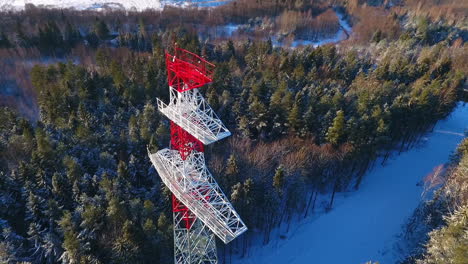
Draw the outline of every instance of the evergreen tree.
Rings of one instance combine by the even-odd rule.
[[[73,158],[69,156],[65,156],[63,160],[63,165],[65,166],[66,170],[66,174],[68,179],[70,183],[74,183],[76,181],[80,179],[82,171],[81,170],[80,166],[77,161]]]
[[[27,232],[28,236],[28,239],[32,246],[33,245],[30,249],[31,251],[31,259],[36,263],[41,263],[45,262],[45,250],[43,246],[45,243],[44,244],[45,231],[41,225],[37,223],[33,222],[29,225],[29,228]]]
[[[288,123],[290,127],[292,130],[293,131],[299,132],[302,127],[301,116],[301,111],[298,103],[296,102],[295,102],[288,116]]]
[[[127,165],[123,160],[119,161],[117,170],[117,174],[120,179],[129,180],[130,175],[129,174],[128,170]]]
[[[12,45],[9,40],[8,38],[4,32],[1,32],[0,35],[0,48],[10,48]]]
[[[115,86],[119,92],[122,90],[124,85],[125,85],[126,79],[125,75],[121,66],[117,61],[113,60],[110,65],[110,72]]]
[[[329,127],[327,134],[327,141],[334,145],[338,145],[343,141],[345,134],[345,122],[344,111],[340,110],[336,112],[336,117],[334,118],[332,126]]]
[[[239,169],[237,164],[237,160],[234,154],[231,154],[228,159],[227,162],[226,171],[226,175],[235,178],[237,177],[239,173]]]
[[[42,128],[38,127],[35,132],[36,136],[37,148],[37,152],[40,156],[41,158],[45,160],[49,160],[53,158],[53,148],[50,139]]]
[[[132,115],[129,120],[128,126],[129,136],[130,140],[135,143],[139,141],[139,134],[137,122],[137,118],[133,115]]]
[[[75,27],[74,25],[67,21],[65,28],[64,37],[64,41],[70,50],[71,47],[72,48],[82,39],[81,34]]]
[[[104,21],[97,19],[95,23],[94,24],[94,32],[97,36],[98,38],[102,40],[106,40],[109,36],[109,30],[106,23]]]
[[[279,194],[282,194],[284,189],[285,181],[284,169],[282,165],[280,165],[276,170],[273,179],[273,186]]]
[[[60,30],[54,21],[49,21],[48,23],[39,29],[39,33],[38,44],[40,51],[48,55],[63,51],[64,43],[62,34]]]
[[[59,225],[64,235],[64,240],[63,244],[64,252],[61,257],[62,261],[69,264],[76,263],[80,263],[81,259],[81,247],[75,225],[73,222],[71,212],[66,211],[59,222]]]
[[[126,210],[124,202],[119,200],[116,196],[110,198],[109,203],[107,209],[107,217],[112,226],[114,232],[117,232],[121,228],[123,223],[128,219],[127,216],[127,210]]]
[[[97,49],[96,54],[96,64],[106,73],[111,61],[110,54],[108,54],[108,50],[104,48],[101,47]]]
[[[466,230],[468,230],[468,205],[460,208],[450,216],[446,217],[447,225],[439,229],[437,229],[429,233],[430,239],[426,245],[427,251],[423,259],[417,261],[418,264],[433,264],[444,263],[465,264],[468,259],[468,236]]]
[[[166,145],[169,140],[169,130],[164,123],[161,122],[156,130],[156,135],[159,148],[160,147],[162,147]]]
[[[65,204],[68,199],[68,193],[69,191],[67,179],[63,177],[60,173],[56,172],[55,172],[52,177],[52,191],[55,196]]]
[[[250,124],[255,128],[258,133],[261,133],[268,125],[268,114],[267,109],[263,103],[255,96],[254,95],[251,101],[253,102],[249,105],[249,111],[251,114],[251,119]]]
[[[123,223],[122,233],[113,244],[113,255],[112,257],[115,263],[119,263],[123,264],[128,263],[141,263],[140,246],[138,242],[136,232],[133,223],[128,220]]]

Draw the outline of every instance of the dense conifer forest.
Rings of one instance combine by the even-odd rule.
[[[0,93],[0,143],[0,263],[172,263],[172,216],[169,191],[161,182],[147,156],[147,146],[152,152],[168,146],[169,138],[169,122],[156,109],[156,98],[168,99],[164,51],[176,40],[179,46],[202,55],[216,65],[214,81],[201,91],[232,133],[232,137],[207,148],[208,167],[250,229],[261,232],[263,244],[269,242],[272,229],[279,225],[314,213],[317,193],[330,193],[327,209],[332,209],[335,192],[359,187],[363,175],[379,157],[387,158],[409,148],[440,119],[446,117],[462,97],[468,71],[466,61],[468,33],[461,23],[456,8],[442,16],[435,15],[432,9],[422,5],[416,12],[412,0],[392,8],[379,3],[367,4],[356,1],[343,2],[265,1],[241,1],[209,10],[167,8],[161,11],[126,12],[110,11],[101,14],[93,11],[52,10],[29,6],[23,12],[0,12],[0,85],[15,87],[20,91],[13,95]],[[269,37],[219,39],[201,38],[196,27],[211,27],[228,23],[244,23],[256,17],[278,21],[274,28],[294,35],[307,31],[299,18],[295,27],[284,29],[295,12],[308,22],[331,10],[331,4],[346,14],[353,27],[353,37],[337,45],[293,49],[274,45]],[[441,263],[430,260],[439,254],[435,246],[443,236],[463,236],[457,231],[466,211],[466,205],[444,221],[447,227],[431,233],[423,263]],[[246,255],[254,235],[249,232],[227,246],[219,243],[220,263],[231,263],[231,254]],[[462,150],[455,160],[466,163],[466,153]],[[462,248],[453,258],[463,258]],[[439,1],[440,8],[447,8],[447,3]],[[321,17],[332,28],[334,22]]]

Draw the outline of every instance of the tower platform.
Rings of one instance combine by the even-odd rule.
[[[152,154],[148,153],[152,162],[164,183],[178,199],[181,202],[217,236],[225,243],[228,243],[248,229],[241,219],[206,167],[205,162],[204,154],[199,152],[192,152],[184,161],[180,156],[179,152],[175,150],[164,149]]]
[[[175,123],[204,144],[207,145],[222,139],[231,135],[230,131],[225,126],[204,99],[198,91],[198,89],[194,89],[181,93],[171,87],[170,90],[170,100],[169,104],[166,104],[157,98],[158,110]]]

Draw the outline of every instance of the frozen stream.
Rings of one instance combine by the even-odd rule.
[[[313,215],[296,225],[284,240],[275,237],[268,245],[264,246],[255,245],[250,249],[248,257],[233,262],[247,264],[301,264],[305,263],[318,264],[360,264],[370,260],[379,262],[383,264],[394,264],[398,259],[398,254],[395,247],[402,226],[420,202],[423,189],[419,182],[437,166],[447,162],[451,154],[464,137],[463,133],[468,130],[468,104],[460,103],[451,115],[437,124],[433,132],[427,134],[420,145],[389,160],[386,166],[377,165],[374,169],[365,175],[359,190],[354,192],[338,194],[333,209],[327,213],[321,213]]]

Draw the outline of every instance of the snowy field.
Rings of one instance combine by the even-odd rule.
[[[227,3],[231,0],[191,0],[187,1],[179,0],[0,0],[0,9],[12,9],[19,10],[23,9],[26,4],[33,4],[37,6],[43,6],[59,8],[73,8],[79,10],[100,10],[106,7],[108,8],[132,10],[133,9],[137,10],[152,9],[159,9],[166,5],[185,6],[213,7]]]
[[[448,161],[450,155],[456,148],[463,138],[463,134],[468,128],[468,104],[463,105],[460,103],[453,113],[445,120],[439,122],[433,132],[426,135],[420,145],[388,161],[386,166],[377,166],[365,176],[358,191],[338,194],[334,207],[330,212],[313,215],[297,224],[287,235],[285,239],[274,238],[267,246],[254,246],[249,252],[249,257],[233,262],[244,264],[302,264],[306,263],[317,264],[360,264],[370,260],[378,261],[382,264],[394,264],[398,259],[398,251],[395,247],[402,226],[423,198],[421,196],[423,190],[421,184],[422,179],[437,166]]]

